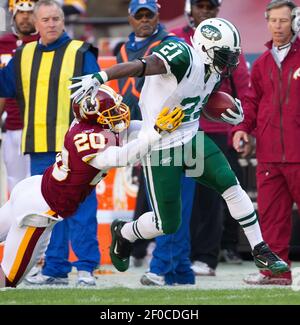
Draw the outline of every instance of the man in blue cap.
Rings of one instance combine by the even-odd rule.
[[[149,9],[152,13],[156,14],[158,13],[158,9],[160,6],[157,2],[157,0],[133,0],[130,2],[129,9],[129,14],[132,15],[136,15],[139,10],[142,9]]]

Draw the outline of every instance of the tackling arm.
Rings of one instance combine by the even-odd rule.
[[[152,146],[161,139],[161,134],[171,132],[178,128],[184,118],[184,114],[181,109],[177,107],[169,112],[169,108],[165,107],[157,117],[154,128],[143,127],[142,121],[132,121],[128,134],[128,143],[122,147],[115,146],[111,146],[86,160],[87,163],[96,168],[101,170],[102,169],[107,170],[114,167],[122,167],[129,164],[133,164],[139,160],[150,151]],[[137,133],[139,131],[137,138],[133,138]]]
[[[92,166],[100,170],[107,170],[116,167],[122,167],[131,164],[133,164],[139,160],[151,150],[151,146],[161,138],[160,134],[153,129],[149,129],[146,131],[140,131],[138,137],[128,143],[122,147],[112,146],[108,148],[104,151],[99,153],[92,159],[88,163]]]

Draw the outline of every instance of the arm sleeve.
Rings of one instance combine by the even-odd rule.
[[[154,48],[153,53],[154,54],[164,61],[166,69],[167,69],[168,73],[172,73],[176,78],[178,83],[181,81],[189,69],[192,63],[192,56],[189,47],[185,44],[176,40],[166,40],[158,45],[158,46]]]
[[[119,138],[122,144],[124,145],[137,138],[138,138],[138,136],[143,124],[143,121],[137,120],[132,120],[131,122],[130,120],[130,125],[128,129],[124,132],[121,133],[120,138]]]
[[[97,154],[97,156],[92,159],[88,162],[91,166],[101,170],[103,169],[107,170],[111,168],[118,167],[122,167],[131,164],[133,164],[142,158],[146,154],[148,153],[151,148],[151,146],[161,138],[160,134],[153,129],[153,131],[149,129],[147,132],[141,131],[136,139],[132,140],[122,147],[112,146],[108,148],[104,151]]]
[[[92,74],[100,71],[100,69],[94,54],[90,51],[86,51],[84,54],[83,63],[83,75],[90,74]]]
[[[130,123],[130,125],[128,129],[128,136],[130,137],[134,134],[138,134],[139,130],[140,131],[143,124],[143,122],[139,120],[131,120]]]
[[[13,57],[9,62],[7,66],[1,69],[0,70],[0,97],[11,98],[15,98],[16,96],[16,85],[15,64],[15,60]]]

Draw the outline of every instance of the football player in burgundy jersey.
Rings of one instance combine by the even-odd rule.
[[[91,96],[87,96],[78,104],[73,101],[74,120],[65,136],[64,145],[61,152],[57,156],[55,164],[47,169],[44,174],[30,177],[18,183],[12,192],[9,200],[0,210],[0,242],[6,239],[4,254],[0,269],[0,287],[9,286],[13,287],[20,283],[33,266],[46,250],[52,229],[55,223],[74,214],[79,205],[106,174],[110,168],[124,166],[137,161],[150,150],[151,146],[162,137],[161,131],[171,132],[178,127],[184,116],[181,109],[176,108],[168,114],[168,108],[164,108],[158,116],[153,127],[144,127],[142,121],[130,121],[129,107],[122,102],[122,97],[108,87],[103,85],[99,89],[95,99],[91,100]]]

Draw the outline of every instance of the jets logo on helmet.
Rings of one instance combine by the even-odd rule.
[[[235,69],[239,63],[239,56],[241,52],[241,41],[239,33],[235,26],[227,20],[219,18],[211,18],[205,20],[199,24],[195,31],[194,35],[191,39],[192,45],[204,63],[210,66],[211,71],[216,72],[226,77],[230,75],[233,69]]]
[[[221,33],[218,29],[213,26],[208,25],[204,25],[201,29],[201,32],[205,38],[216,41],[221,39],[222,37]]]

